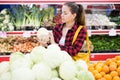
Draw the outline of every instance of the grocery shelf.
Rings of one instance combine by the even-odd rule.
[[[5,33],[9,36],[23,35],[25,33],[32,35],[36,35],[37,31],[8,31]],[[109,35],[109,31],[111,30],[106,30],[108,29],[104,30],[88,30],[88,32],[92,35]],[[117,35],[120,35],[120,29],[115,29]]]
[[[36,35],[37,33],[37,31],[8,31],[5,33],[9,36],[14,36],[19,35],[19,36],[24,34],[25,33],[32,35]]]
[[[91,63],[92,62],[99,61],[104,61],[109,58],[114,58],[116,56],[120,55],[120,52],[116,53],[112,52],[114,53],[91,53],[90,58]],[[1,55],[0,58],[0,62],[5,61],[9,61],[10,55]]]
[[[91,53],[90,60],[93,61],[103,61],[109,58],[114,58],[116,56],[120,55],[120,52],[114,53],[115,52],[111,53]]]
[[[105,35],[103,34],[108,35],[109,35],[109,31],[111,30],[106,30],[108,29],[104,30],[88,30],[88,33],[90,31],[92,35],[101,35],[99,34]],[[116,33],[116,34],[120,35],[120,29],[115,29]]]
[[[0,58],[0,62],[5,61],[9,61],[10,56],[6,55],[1,55]]]

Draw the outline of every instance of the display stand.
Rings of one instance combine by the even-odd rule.
[[[62,4],[68,1],[70,0],[59,0],[61,1],[53,0],[0,0],[0,4]],[[107,59],[108,58],[113,58],[115,56],[120,55],[120,52],[116,53],[91,53],[90,60],[93,61],[101,61],[99,60],[103,61]],[[103,3],[113,4],[114,3],[119,4],[120,2],[119,0],[105,0],[107,1],[103,0],[83,0],[85,1],[81,0],[72,0],[75,2],[79,4],[79,3],[82,4],[87,4],[85,3],[89,4],[87,3],[92,4],[92,3],[95,4],[99,4],[97,3],[101,4],[99,3],[103,4],[101,3],[105,4]],[[109,31],[111,30],[87,30],[91,33],[91,37],[93,35],[109,35]],[[8,36],[10,36],[13,35],[11,36],[21,35],[25,32],[23,31],[9,31],[7,32],[6,32]],[[0,58],[0,62],[5,61],[9,61],[9,57],[11,56],[7,55],[1,55]],[[36,35],[37,32],[35,31],[30,31],[28,32],[32,35]],[[116,33],[116,35],[120,35],[120,30],[115,29]]]

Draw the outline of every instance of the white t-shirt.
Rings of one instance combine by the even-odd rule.
[[[65,37],[61,37],[60,42],[59,40],[59,44],[64,46],[65,44]]]

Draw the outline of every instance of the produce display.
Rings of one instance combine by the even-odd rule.
[[[27,37],[21,36],[11,36],[3,37],[5,38],[0,37],[0,55],[4,54],[9,53],[10,59],[9,57],[9,61],[4,61],[0,63],[0,80],[120,80],[120,56],[116,56],[113,58],[109,58],[104,61],[97,61],[93,63],[86,64],[83,60],[74,61],[70,55],[66,52],[65,51],[61,51],[59,46],[55,44],[50,45],[46,48],[42,47],[39,42],[39,37],[44,37],[47,43],[48,42],[49,44],[49,37],[45,37],[48,36],[49,32],[44,28],[38,29],[41,27],[47,27],[45,28],[51,27],[54,25],[61,23],[61,14],[59,13],[56,15],[54,15],[54,8],[52,7],[40,9],[37,5],[32,5],[31,7],[27,5],[12,5],[11,7],[11,11],[8,9],[3,9],[0,13],[0,31],[5,31],[22,30],[26,30],[27,28],[28,27],[33,29],[38,30],[38,32],[36,36]],[[90,39],[94,47],[94,48],[93,52],[106,51],[120,51],[120,37],[119,35],[113,36],[112,37],[107,35],[94,35],[90,37]],[[86,14],[86,25],[91,27],[95,25],[96,29],[102,28],[102,26],[107,26],[108,29],[113,28],[117,26],[119,26],[120,22],[119,23],[120,16],[112,16],[110,17],[105,15],[99,14]],[[42,36],[45,35],[47,36]]]
[[[54,8],[52,6],[48,8],[40,8],[36,5],[31,5],[31,7],[27,5],[11,5],[11,9],[6,9],[8,8],[3,9],[0,13],[0,31],[5,31],[20,30],[35,30],[33,29],[37,30],[37,29],[42,26],[45,27],[52,27],[54,24],[52,20],[53,20],[54,14]]]
[[[120,51],[120,35],[115,36],[101,35],[93,35],[90,37],[90,41],[91,39],[93,46],[94,44],[94,52],[115,52],[116,50],[116,52],[119,51]]]
[[[75,62],[67,52],[63,51],[61,51],[59,46],[55,44],[51,44],[53,45],[50,45],[46,48],[45,48],[41,46],[36,47],[30,52],[32,53],[26,54],[22,54],[21,52],[17,52],[10,55],[10,59],[9,61],[5,61],[0,63],[0,80],[94,80],[94,76],[93,75],[88,69],[88,67],[85,61],[81,60],[79,60]]]
[[[90,69],[88,70],[92,72],[95,78],[95,80],[120,80],[120,56],[116,56],[113,58],[108,58],[105,62],[101,62],[99,61],[95,63],[89,65],[89,68],[87,69]]]
[[[2,53],[6,53],[11,52],[9,53],[16,52],[25,52],[23,53],[31,52],[31,51],[35,46],[39,46],[40,44],[38,41],[37,37],[35,36],[28,37],[16,36],[9,36],[5,38],[0,38],[0,48],[1,46],[0,51],[0,55]]]
[[[104,26],[108,26],[108,30],[109,29],[113,27],[114,27],[114,29],[117,24],[115,22],[111,22],[109,18],[105,15],[101,14],[86,14],[86,22],[87,24],[85,25],[90,26],[101,26],[96,28],[96,29],[100,29],[98,28],[103,29],[100,27]]]
[[[115,9],[117,10],[112,10],[110,16],[109,14],[110,21],[114,21],[117,25],[120,25],[120,17],[119,13],[120,15],[120,10],[118,9],[119,10]],[[119,8],[119,5],[118,6]],[[120,28],[120,27],[119,26],[119,28]]]
[[[27,54],[23,54],[22,52],[14,52],[14,53],[10,55],[10,57],[9,61],[4,61],[0,63],[0,80],[120,80],[120,56],[116,56],[113,58],[109,59],[109,58],[105,61],[100,61],[92,63],[87,64],[86,62],[82,60],[74,61],[70,55],[65,51],[60,50],[60,48],[58,45],[54,44],[51,44],[53,45],[49,45],[47,48],[41,47],[43,46],[38,46],[34,48],[33,48],[31,52]]]
[[[120,16],[116,16],[114,17],[109,17],[110,19],[110,21],[114,21],[117,25],[120,25],[119,19],[120,21]]]
[[[10,11],[7,9],[3,9],[0,13],[0,31],[13,31],[14,29],[14,28],[11,15]]]

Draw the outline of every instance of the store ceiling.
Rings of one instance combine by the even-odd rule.
[[[55,0],[0,0],[0,4],[27,4],[31,3],[40,4],[47,4],[45,3],[54,4],[62,4],[68,1],[71,1],[69,0],[59,0],[61,1]],[[110,3],[114,4],[115,3],[120,4],[120,0],[71,0],[78,3],[84,3],[82,4],[86,3],[84,4],[89,3],[87,4],[93,3],[98,4],[96,3],[100,4],[99,3],[107,4],[105,3]]]

